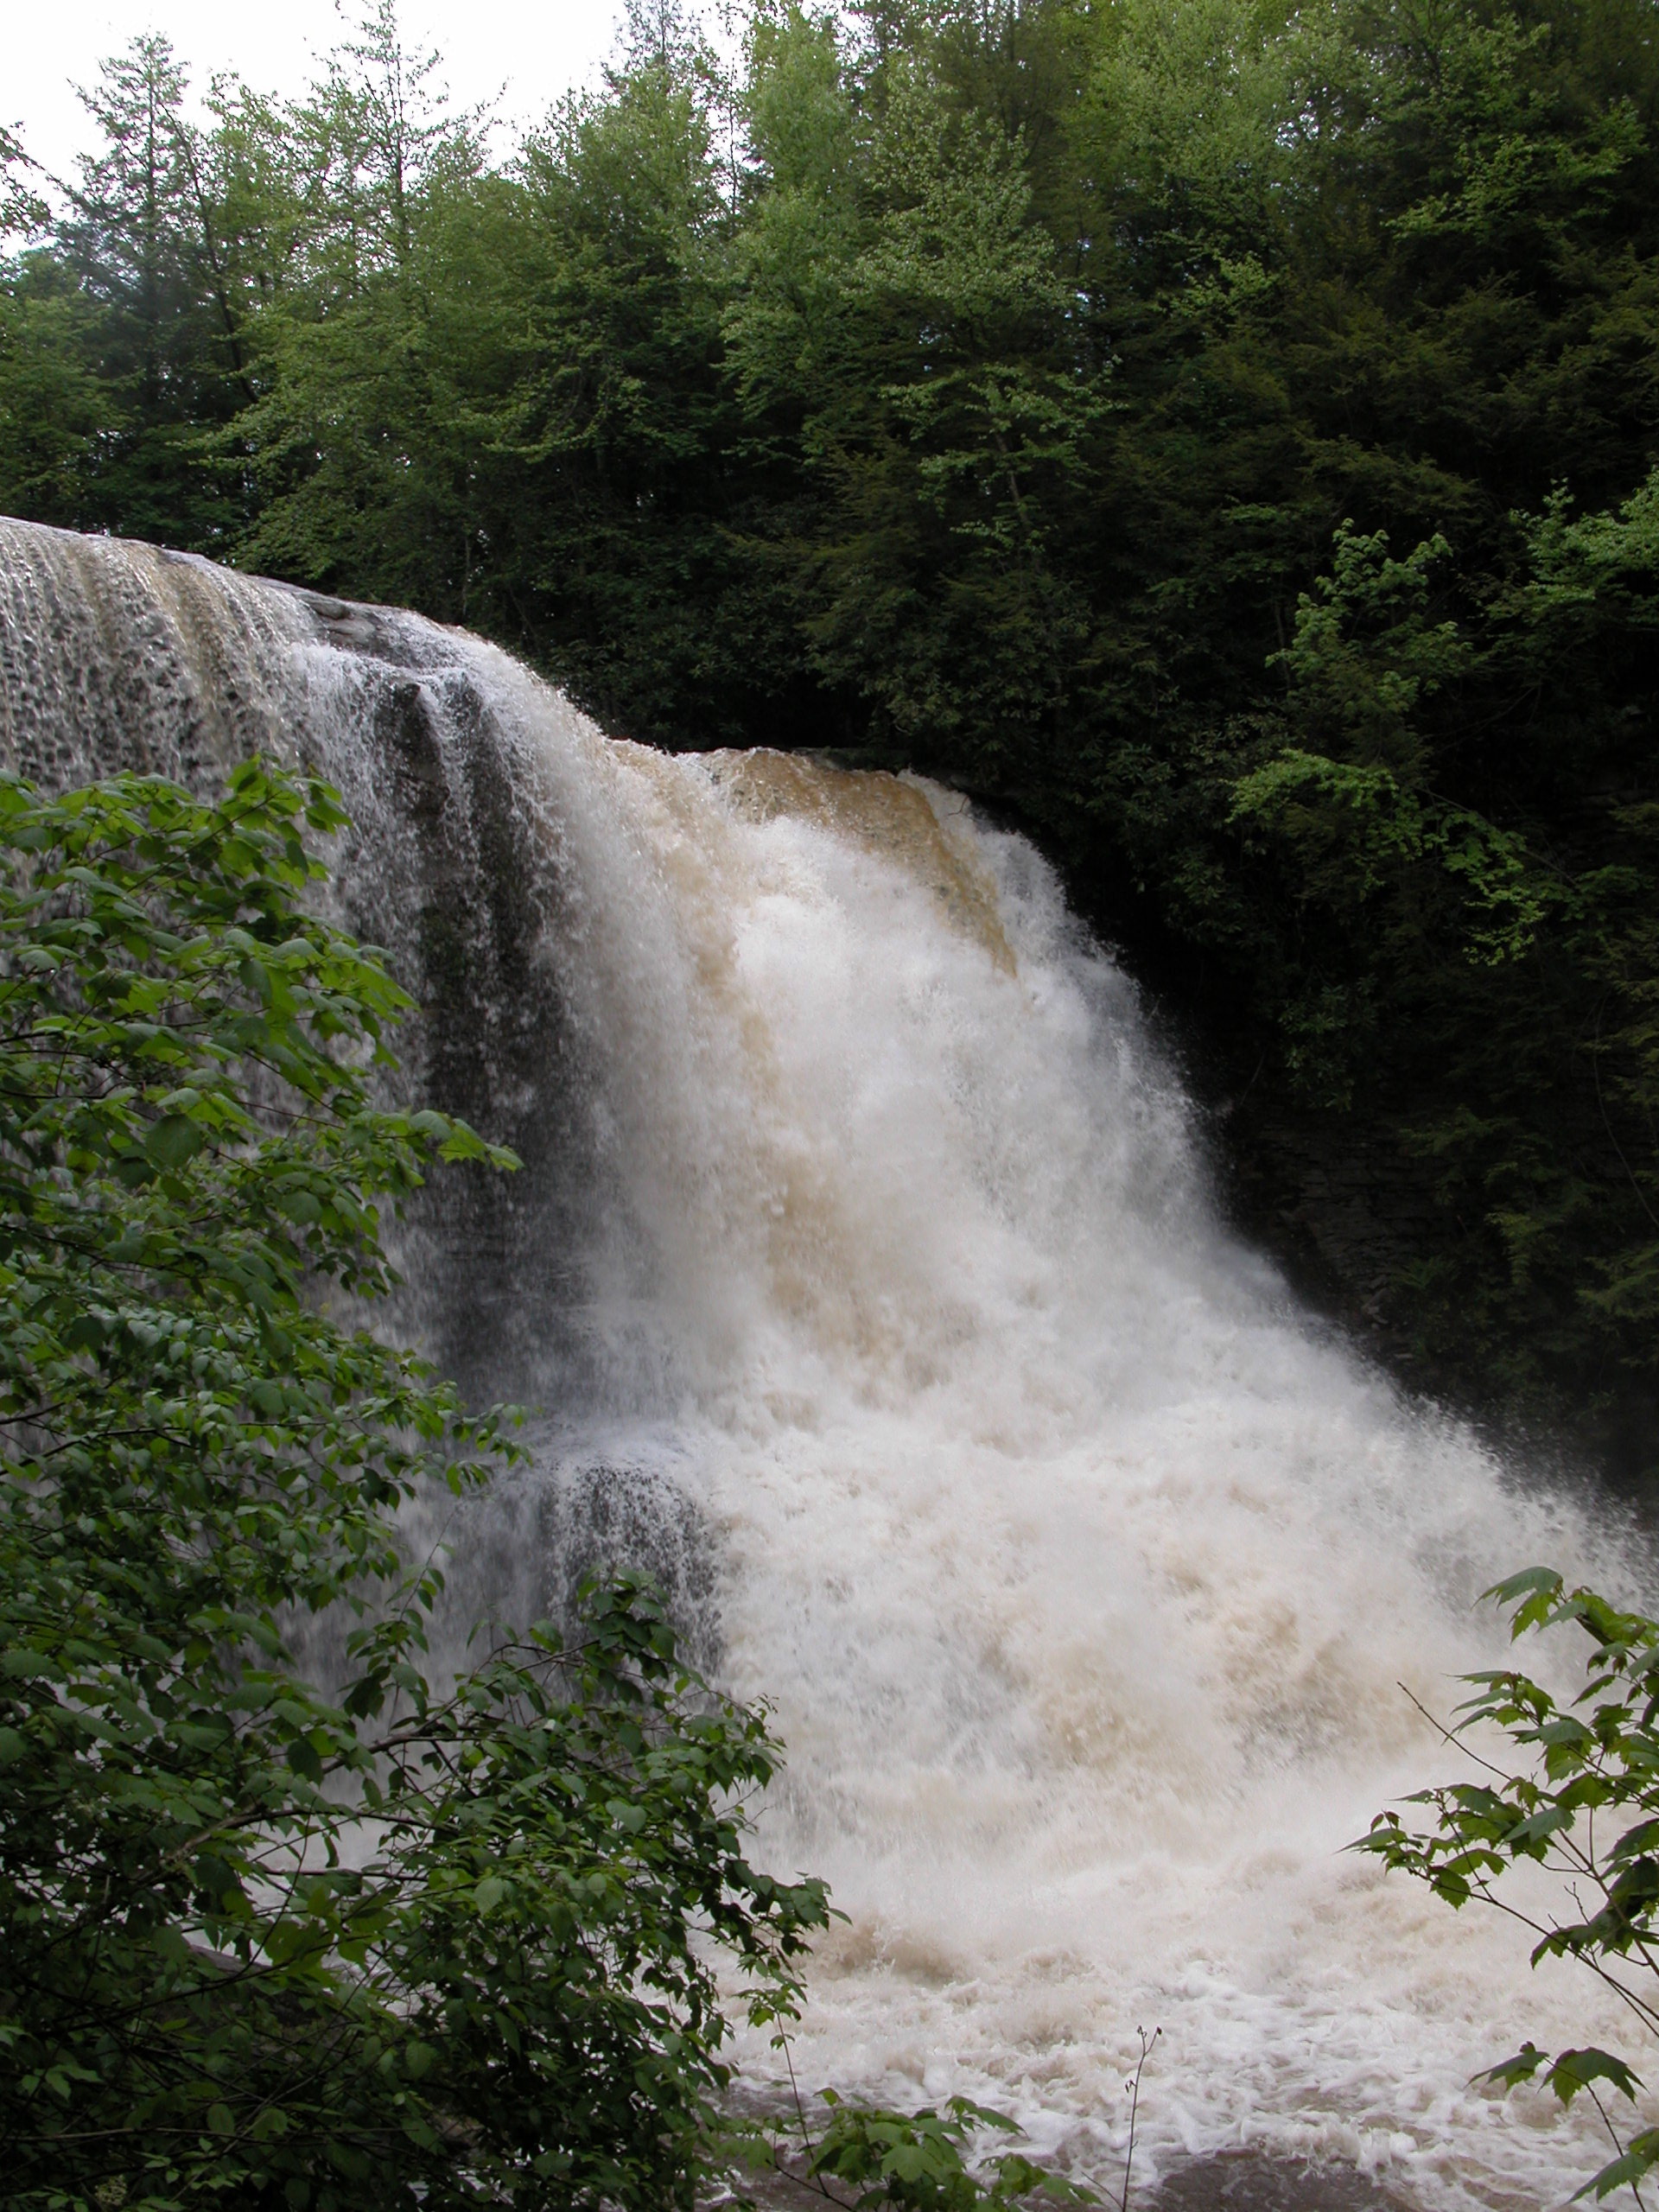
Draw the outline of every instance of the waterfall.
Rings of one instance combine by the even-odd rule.
[[[1580,2118],[1470,2087],[1476,2069],[1536,2041],[1627,2041],[1586,1976],[1526,1965],[1524,1937],[1342,1853],[1381,1805],[1452,1764],[1407,1695],[1447,1712],[1456,1675],[1505,1648],[1473,1600],[1499,1574],[1541,1560],[1620,1578],[1572,1501],[1510,1474],[1458,1423],[1402,1397],[1300,1308],[1274,1271],[1221,1225],[1184,1093],[1150,1039],[1134,985],[1075,920],[1037,853],[918,779],[842,772],[779,752],[668,757],[602,734],[511,658],[465,634],[134,545],[0,523],[0,760],[50,782],[134,766],[206,785],[256,747],[327,775],[353,811],[329,895],[417,995],[405,1080],[524,1155],[518,1178],[452,1178],[409,1227],[400,1321],[477,1395],[531,1404],[537,1461],[451,1533],[467,1601],[519,1617],[557,1604],[587,1558],[627,1555],[660,1575],[696,1649],[737,1694],[770,1698],[790,1764],[760,1820],[764,1858],[827,1875],[846,1919],[819,1948],[793,2064],[803,2079],[912,2100],[962,2090],[1015,2113],[1039,2145],[1116,2189],[1137,2024],[1164,2031],[1141,2101],[1145,2183],[1188,2157],[1238,2146],[1347,2158],[1421,2207],[1561,2203],[1604,2155]],[[781,2063],[759,2037],[741,2056],[760,2092]]]

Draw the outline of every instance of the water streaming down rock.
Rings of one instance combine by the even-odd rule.
[[[1444,1708],[1449,1675],[1491,1649],[1470,1601],[1498,1573],[1539,1558],[1582,1564],[1590,1545],[1571,1504],[1520,1491],[1457,1425],[1408,1405],[1299,1313],[1272,1270],[1222,1232],[1206,1195],[1185,1099],[1148,1045],[1132,988],[1071,918],[1046,866],[937,789],[768,753],[671,758],[607,738],[502,653],[410,616],[347,606],[144,548],[0,523],[0,753],[49,781],[132,765],[207,782],[256,747],[326,772],[354,812],[332,896],[420,995],[407,1079],[519,1150],[526,1170],[505,1185],[454,1178],[410,1229],[404,1323],[477,1393],[539,1406],[539,1464],[452,1533],[467,1603],[511,1616],[556,1602],[586,1559],[627,1554],[661,1574],[701,1652],[739,1694],[771,1696],[791,1762],[762,1825],[774,1861],[826,1872],[849,1918],[821,1950],[795,2065],[815,2082],[987,2095],[1098,2177],[1116,2174],[1136,2023],[1165,2029],[1143,2108],[1144,2181],[1189,2155],[1241,2145],[1354,2159],[1424,2206],[1562,2202],[1599,2157],[1583,2127],[1465,2086],[1520,2037],[1618,2037],[1564,1968],[1530,1976],[1516,1942],[1339,1853],[1389,1795],[1435,1770],[1440,1755],[1397,1685]],[[759,2040],[743,2059],[761,2086],[779,2063]]]

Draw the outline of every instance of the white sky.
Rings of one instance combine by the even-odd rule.
[[[261,90],[289,94],[304,86],[314,60],[345,36],[359,10],[348,0],[343,12],[334,0],[0,0],[0,121],[20,129],[26,150],[49,171],[64,175],[86,143],[86,118],[71,87],[93,80],[99,60],[142,33],[158,30],[169,39],[196,86],[204,87],[214,71],[232,69]],[[592,80],[611,50],[623,0],[404,0],[400,13],[410,51],[439,50],[444,82],[461,107],[500,99],[500,114],[508,122],[537,117],[567,88]]]

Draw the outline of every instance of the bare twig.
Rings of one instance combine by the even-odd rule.
[[[1120,2209],[1120,2212],[1128,2212],[1138,2112],[1138,2098],[1142,2074],[1153,2049],[1161,2035],[1161,2026],[1155,2027],[1149,2037],[1143,2027],[1136,2026],[1141,2056],[1125,2088],[1131,2097],[1128,2138]]]
[[[1512,1778],[1506,1770],[1472,1750],[1465,1737],[1446,1728],[1438,1717],[1427,1709],[1403,1681],[1396,1681],[1396,1687],[1448,1746],[1456,1750],[1472,1762],[1505,1782]]]

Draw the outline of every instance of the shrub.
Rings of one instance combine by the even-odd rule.
[[[1422,1880],[1454,1909],[1475,1900],[1501,1907],[1537,1936],[1531,1958],[1572,1957],[1585,1962],[1649,2036],[1659,2030],[1659,1621],[1620,1610],[1587,1587],[1567,1591],[1559,1573],[1540,1567],[1514,1576],[1485,1594],[1512,1610],[1511,1636],[1573,1623],[1589,1637],[1585,1687],[1567,1708],[1529,1676],[1516,1669],[1489,1670],[1468,1677],[1477,1694],[1462,1707],[1457,1736],[1485,1723],[1502,1730],[1513,1751],[1503,1764],[1479,1758],[1480,1778],[1426,1789],[1407,1802],[1433,1808],[1433,1826],[1409,1827],[1396,1811],[1383,1811],[1356,1847]],[[1592,2046],[1548,2054],[1529,2043],[1482,2076],[1507,2088],[1531,2081],[1550,2088],[1566,2106],[1585,2093],[1598,2107],[1616,2153],[1584,2191],[1599,2199],[1640,2181],[1659,2161],[1659,2128],[1619,2136],[1603,2091],[1633,2100],[1639,2082],[1624,2059]],[[1503,1875],[1524,1859],[1562,1874],[1573,1916],[1541,1920],[1497,1890]]]

